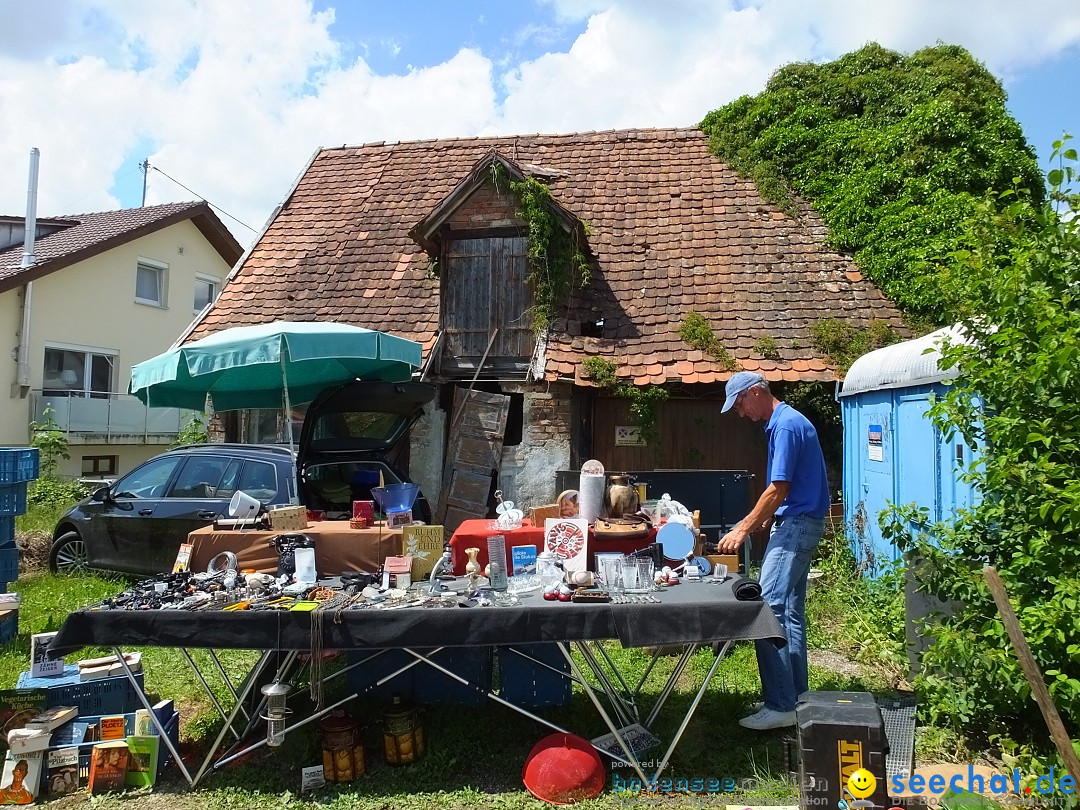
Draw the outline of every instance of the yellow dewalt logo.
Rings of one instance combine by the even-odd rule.
[[[863,753],[861,741],[838,740],[838,756],[839,778],[838,783],[841,789],[841,796],[844,788],[848,783],[849,777],[856,771],[863,767]]]

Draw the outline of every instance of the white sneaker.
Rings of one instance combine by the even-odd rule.
[[[796,715],[794,711],[786,712],[779,712],[767,708],[763,708],[755,714],[743,718],[738,721],[739,725],[745,728],[757,730],[769,730],[794,726],[796,721]]]

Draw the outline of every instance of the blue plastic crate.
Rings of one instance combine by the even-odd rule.
[[[0,620],[0,644],[5,644],[15,638],[18,634],[18,610],[14,611]]]
[[[0,516],[0,548],[9,548],[15,545],[16,518],[13,516]]]
[[[510,648],[498,647],[499,684],[501,697],[518,706],[525,708],[536,708],[568,705],[572,695],[572,682],[569,677],[570,666],[555,644],[521,644]],[[535,662],[542,662],[566,674],[560,675]],[[535,660],[528,660],[512,650],[516,649]]]
[[[347,664],[364,662],[350,670],[347,674],[349,684],[352,691],[384,700],[397,693],[410,698],[414,697],[414,676],[418,667],[426,667],[426,664],[419,664],[394,677],[382,685],[375,685],[378,680],[389,675],[416,659],[405,651],[397,649],[388,649],[377,654],[364,650],[347,650]]]
[[[488,701],[486,694],[473,687],[465,685],[423,662],[416,668],[415,683],[415,700],[425,704],[439,704],[483,708]],[[430,656],[435,662],[466,679],[472,684],[490,690],[493,665],[493,649],[489,647],[445,648]]]
[[[5,547],[0,549],[0,581],[5,582],[11,582],[18,579],[19,567],[19,559],[20,553],[18,547]]]
[[[0,516],[12,516],[24,514],[27,508],[27,484],[23,482],[0,484]]]
[[[37,478],[39,474],[39,450],[35,448],[0,448],[0,483],[28,482]]]
[[[78,664],[65,665],[63,674],[53,677],[31,678],[29,671],[25,671],[18,677],[17,688],[47,688],[47,707],[62,705],[77,706],[80,715],[124,714],[142,707],[138,695],[125,675],[103,678],[87,681],[79,681]],[[143,672],[134,674],[141,690],[143,686]]]

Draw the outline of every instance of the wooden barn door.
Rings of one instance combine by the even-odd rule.
[[[445,528],[447,535],[452,534],[464,520],[486,517],[493,472],[497,472],[501,467],[501,456],[510,400],[510,396],[457,389],[449,434],[449,445],[443,475],[443,486],[436,518]]]

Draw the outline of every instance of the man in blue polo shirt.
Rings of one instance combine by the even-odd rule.
[[[829,494],[824,459],[815,427],[801,413],[775,398],[762,375],[746,371],[735,373],[726,385],[726,400],[721,412],[734,408],[739,415],[766,424],[768,442],[766,487],[751,512],[718,542],[721,553],[735,553],[753,530],[772,526],[761,570],[762,598],[770,605],[787,636],[788,644],[779,650],[769,641],[755,642],[764,702],[759,712],[739,720],[742,727],[761,730],[792,726],[795,722],[795,706],[798,695],[808,689],[805,600],[811,558],[824,533],[824,521],[829,508]]]

